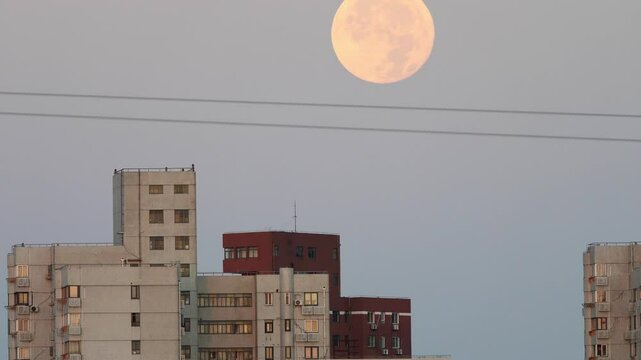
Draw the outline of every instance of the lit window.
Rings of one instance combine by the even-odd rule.
[[[17,354],[16,354],[18,359],[28,359],[30,358],[29,354],[30,356],[29,348],[27,347],[17,347],[16,350]]]
[[[17,265],[16,270],[16,276],[20,278],[28,277],[29,275],[28,269],[28,265]]]
[[[141,320],[140,313],[135,312],[137,313],[131,313],[131,326],[134,327],[139,327],[140,325],[140,318]]]
[[[251,258],[257,258],[258,256],[258,251],[257,247],[249,247],[248,250],[248,257]]]
[[[596,302],[600,303],[607,302],[607,295],[606,291],[602,290],[598,290],[596,291],[595,292],[595,298]]]
[[[131,351],[133,355],[137,355],[141,353],[141,347],[140,340],[132,340],[131,343]]]
[[[315,346],[306,347],[308,346],[305,347],[305,359],[318,359],[319,357],[319,347]]]
[[[265,347],[265,359],[268,360],[273,360],[274,358],[274,348],[272,347]]]
[[[14,295],[15,304],[18,305],[29,305],[29,293],[27,292],[16,292]]]
[[[80,325],[81,318],[81,314],[79,313],[70,313],[68,314],[67,315],[67,325]]]
[[[607,276],[607,264],[595,264],[595,276]]]
[[[292,347],[290,346],[285,346],[285,358],[287,359],[291,359],[292,355]]]
[[[291,331],[291,319],[285,319],[284,323],[285,331],[287,332]]]
[[[189,236],[176,236],[175,239],[175,250],[189,250],[190,246],[189,245],[190,241],[189,240]]]
[[[80,341],[68,341],[64,343],[64,352],[67,354],[80,354]]]
[[[309,306],[317,306],[318,304],[318,293],[316,292],[308,292],[304,293],[304,305]]]
[[[316,247],[309,247],[308,250],[308,258],[313,259],[317,258],[316,257]]]
[[[80,296],[80,286],[74,285],[70,285],[62,288],[62,292],[63,298],[79,298]]]
[[[183,304],[188,305],[190,304],[190,292],[188,291],[181,291],[181,296],[180,294],[181,301]]]
[[[164,238],[161,236],[151,236],[149,242],[149,246],[150,250],[164,250]]]
[[[202,320],[198,322],[198,330],[199,334],[228,334],[232,335],[241,334],[252,334],[252,321],[202,321]]]
[[[368,336],[368,347],[370,348],[374,348],[376,345],[376,337],[372,335]]]
[[[319,331],[319,324],[318,320],[305,320],[304,323],[304,328],[305,332],[310,333],[318,333]]]
[[[190,275],[190,265],[188,264],[181,264],[180,267],[180,276],[183,277],[189,277]]]
[[[392,337],[392,348],[397,349],[399,349],[401,347],[400,342],[400,338],[398,337]]]
[[[17,319],[16,322],[16,330],[19,331],[29,331],[29,319]]]
[[[175,223],[189,223],[189,210],[185,209],[178,209],[173,212],[175,213],[174,220]]]
[[[162,210],[149,210],[149,223],[152,224],[160,224],[164,223],[164,211]]]
[[[273,320],[265,320],[265,333],[273,333]]]
[[[140,297],[140,289],[139,285],[132,285],[131,288],[131,299],[139,299]]]
[[[224,251],[225,255],[225,259],[234,259],[235,257],[235,252],[233,248],[225,248]]]
[[[267,292],[263,295],[265,295],[265,305],[273,305],[273,294],[268,292]]]
[[[189,190],[189,186],[186,184],[177,184],[175,185],[174,186],[174,194],[188,194]]]
[[[246,258],[247,256],[247,248],[243,247],[239,247],[238,249],[237,247],[237,258],[239,259]]]
[[[163,185],[149,185],[149,194],[163,194]]]
[[[296,257],[301,258],[303,257],[303,250],[304,250],[303,246],[297,246],[296,249]]]

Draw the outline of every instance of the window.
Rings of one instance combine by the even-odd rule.
[[[316,247],[308,247],[308,258],[313,259],[317,258],[316,257]]]
[[[599,344],[595,345],[595,350],[597,356],[606,357],[608,356],[607,345],[605,344]]]
[[[225,248],[224,251],[225,255],[224,256],[225,259],[234,259],[235,257],[235,252],[233,248]]]
[[[629,321],[629,330],[636,330],[637,324],[636,318],[637,319],[636,315],[632,316],[630,316]]]
[[[176,236],[175,239],[175,250],[189,250],[189,236]]]
[[[29,319],[17,319],[16,322],[16,331],[29,331]]]
[[[174,186],[174,194],[188,194],[189,190],[189,186],[186,184],[177,184],[175,185]]]
[[[285,303],[286,305],[290,305],[291,301],[291,297],[290,293],[286,292],[288,293],[285,293]]]
[[[257,258],[258,256],[258,251],[257,247],[249,247],[248,250],[248,257],[251,258]]]
[[[395,349],[399,349],[401,347],[400,342],[400,338],[398,337],[392,337],[392,348]]]
[[[607,264],[595,264],[595,276],[607,276]]]
[[[296,257],[301,258],[303,257],[303,246],[297,246],[296,249]]]
[[[306,333],[318,333],[319,331],[319,324],[318,320],[305,320],[304,323],[304,329]]]
[[[308,292],[304,293],[304,305],[309,306],[317,306],[318,304],[318,293],[316,292]]]
[[[151,236],[149,240],[149,249],[152,250],[164,250],[164,238],[161,236]]]
[[[332,251],[332,260],[337,260],[338,258],[338,248],[333,248]]]
[[[140,297],[140,289],[139,285],[132,285],[131,288],[131,299],[139,299]]]
[[[338,286],[340,281],[340,277],[339,273],[333,273],[332,276],[333,285]]]
[[[340,312],[338,311],[333,311],[331,312],[332,322],[337,323],[339,322],[340,318]]]
[[[209,348],[199,347],[199,359],[202,360],[252,360],[253,356],[252,348]]]
[[[268,360],[273,360],[274,358],[274,348],[272,347],[265,347],[265,359]]]
[[[375,322],[374,317],[374,313],[372,312],[367,312],[367,320],[369,324],[370,322],[370,324]]]
[[[595,298],[596,302],[600,303],[607,302],[607,295],[606,291],[602,290],[598,290],[596,291],[595,292]]]
[[[273,320],[265,320],[264,329],[265,333],[273,333]]]
[[[279,245],[273,245],[273,256],[279,256]]]
[[[141,347],[140,340],[132,340],[131,343],[131,350],[132,354],[137,355],[141,353]]]
[[[181,358],[187,359],[191,359],[191,347],[189,346],[181,346]]]
[[[177,223],[189,223],[189,210],[185,209],[178,209],[174,211],[174,222]]]
[[[239,247],[238,249],[237,247],[237,256],[235,256],[239,259],[248,257],[247,256],[247,248],[243,247]]]
[[[386,347],[385,340],[386,340],[384,336],[381,336],[380,339],[380,348],[382,348],[382,349]]]
[[[291,359],[292,355],[292,347],[290,346],[285,346],[285,358],[287,359]]]
[[[252,334],[252,321],[199,321],[198,325],[199,327],[199,334],[229,334],[233,335],[240,334]]]
[[[340,346],[340,335],[333,335],[332,338],[332,347],[336,347]]]
[[[149,185],[149,194],[163,194],[163,185]]]
[[[21,278],[28,277],[29,275],[28,269],[28,265],[17,265],[16,270],[16,277]]]
[[[18,305],[29,305],[29,293],[27,292],[16,292],[14,295],[15,304]]]
[[[252,295],[248,293],[242,294],[198,294],[198,307],[252,307]]]
[[[62,294],[63,298],[79,298],[80,296],[80,286],[74,285],[70,285],[62,288]]]
[[[81,353],[80,348],[80,341],[68,341],[64,343],[64,353],[69,354],[79,354]]]
[[[188,264],[181,264],[180,267],[180,276],[183,277],[189,277],[190,275],[190,265]]]
[[[386,314],[385,312],[381,312],[380,317],[380,321],[381,323],[385,323],[386,319]]]
[[[399,313],[392,313],[392,324],[399,324]]]
[[[140,313],[136,313],[131,313],[131,326],[134,327],[139,327],[140,325]]]
[[[182,326],[185,330],[185,332],[190,332],[191,330],[191,319],[189,318],[184,318],[183,321]]]
[[[306,346],[305,349],[305,359],[318,359],[319,357],[319,347],[315,346]]]
[[[606,317],[598,317],[593,319],[596,330],[607,330],[608,328],[608,318]]]
[[[265,305],[273,305],[273,294],[269,292],[267,292],[264,294],[265,298]]]
[[[189,305],[190,303],[190,292],[188,291],[181,291],[180,297],[181,299],[181,303],[185,305]]]
[[[372,335],[368,336],[368,347],[370,348],[374,348],[376,345],[376,337]]]
[[[162,210],[149,210],[149,223],[152,224],[163,224],[164,222],[164,211]]]
[[[81,318],[81,314],[79,313],[69,313],[68,315],[67,313],[66,325],[80,325]]]
[[[285,319],[284,322],[284,327],[286,332],[292,331],[291,330],[291,319]]]
[[[347,322],[348,322],[350,316],[350,312],[349,311],[345,311],[344,316],[344,321]]]
[[[630,344],[630,357],[634,359],[636,359],[637,355],[637,344],[638,343],[634,342]]]
[[[16,353],[18,359],[29,359],[30,357],[29,347],[17,347],[16,350],[17,355]]]

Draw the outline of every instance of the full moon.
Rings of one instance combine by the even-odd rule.
[[[331,35],[334,51],[341,64],[353,75],[368,82],[383,84],[398,82],[415,74],[427,60],[432,50],[435,33],[433,19],[428,9],[422,0],[345,0],[338,9],[334,18]]]

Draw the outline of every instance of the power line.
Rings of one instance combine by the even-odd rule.
[[[265,128],[283,128],[317,130],[350,131],[369,132],[413,134],[450,135],[513,138],[543,139],[558,140],[590,141],[636,143],[641,143],[641,138],[615,137],[581,136],[511,133],[464,131],[434,130],[391,128],[362,127],[319,125],[312,125],[277,123],[243,122],[211,120],[175,119],[147,117],[132,117],[97,115],[87,115],[52,113],[18,112],[10,112],[0,111],[0,115],[51,118],[103,120],[137,122],[171,123],[178,124],[212,125],[225,126],[264,127]]]
[[[195,98],[173,97],[130,96],[122,95],[57,93],[39,92],[32,92],[0,91],[0,95],[43,97],[120,100],[153,101],[182,102],[207,103],[249,105],[280,106],[293,107],[339,108],[358,109],[385,110],[422,111],[456,112],[463,113],[513,114],[520,115],[590,117],[629,118],[641,118],[641,114],[605,113],[585,112],[547,111],[503,109],[465,108],[459,107],[435,107],[380,105],[356,104],[334,103],[299,102],[272,101],[252,100]]]

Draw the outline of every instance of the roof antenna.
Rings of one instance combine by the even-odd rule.
[[[293,215],[294,221],[294,231],[296,234],[297,230],[297,208],[296,201],[294,201],[294,217]]]

